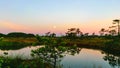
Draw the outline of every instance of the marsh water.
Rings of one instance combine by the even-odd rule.
[[[89,49],[83,48],[82,49],[78,54],[72,55],[66,54],[59,63],[62,67],[63,68],[120,68],[120,57],[112,55],[112,54],[105,53],[100,50]],[[32,47],[27,47],[17,50],[0,50],[0,56],[4,56],[8,57],[6,56],[14,57],[19,56],[23,58],[24,59],[30,59],[33,57],[29,54],[31,54],[31,50],[34,50],[40,47],[41,46],[30,46]],[[6,52],[9,54],[7,55],[3,54]]]

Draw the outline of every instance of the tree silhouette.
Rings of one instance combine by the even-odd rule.
[[[0,37],[5,37],[7,35],[0,33]]]
[[[54,66],[52,67],[55,68],[58,66],[57,63],[58,62],[60,62],[63,57],[64,57],[66,53],[69,54],[73,55],[80,52],[81,49],[76,47],[76,46],[71,47],[73,46],[69,47],[67,46],[63,46],[67,44],[63,41],[61,40],[63,39],[56,39],[45,37],[48,39],[42,39],[42,42],[46,42],[43,47],[39,48],[36,50],[32,50],[32,55],[35,56],[36,56],[43,60],[43,63],[48,63]],[[40,38],[39,40],[41,40]]]
[[[118,36],[120,33],[120,24],[119,26],[120,20],[116,19],[114,21],[113,19],[113,24],[117,24],[118,30]]]
[[[28,34],[21,32],[10,32],[12,33],[8,33],[7,36],[8,37],[35,37],[34,34]]]
[[[50,33],[52,32],[49,32],[45,33],[45,36],[50,36]]]
[[[99,31],[99,32],[101,36],[103,36],[106,30],[103,28]]]
[[[113,36],[117,34],[116,30],[111,30],[109,31],[110,35],[112,35]]]
[[[112,55],[113,54],[105,53],[105,56],[102,58],[106,61],[108,61],[108,62],[113,68],[117,66],[119,68],[120,68],[120,57]]]
[[[79,28],[72,28],[68,29],[68,30],[66,34],[66,36],[71,37],[75,37],[80,36],[84,33],[81,32]]]
[[[88,36],[89,34],[90,33],[85,33],[84,36]]]

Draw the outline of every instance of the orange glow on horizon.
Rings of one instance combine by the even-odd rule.
[[[0,27],[4,29],[2,30],[6,29],[14,32],[17,31],[15,32],[21,31],[22,32],[33,33],[37,34],[38,33],[42,33],[43,34],[50,31],[51,32],[53,32],[59,34],[65,34],[66,31],[67,33],[67,29],[72,28],[78,28],[84,33],[90,33],[91,34],[95,32],[95,34],[99,34],[98,33],[101,28],[106,28],[107,29],[112,23],[112,21],[110,20],[105,20],[101,21],[87,21],[83,23],[79,22],[66,22],[63,24],[53,24],[55,25],[51,24],[46,25],[48,24],[44,25],[43,26],[41,22],[41,25],[36,24],[36,25],[33,26],[29,25],[31,26],[27,25],[28,26],[17,24],[12,22],[6,21],[0,21]]]

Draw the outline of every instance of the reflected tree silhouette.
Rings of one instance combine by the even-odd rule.
[[[117,68],[115,67],[120,68],[120,56],[115,56],[111,54],[107,53],[105,53],[105,57],[104,55],[103,59],[108,62],[111,66],[111,67],[115,68]]]
[[[115,19],[114,21],[113,19],[113,24],[117,24],[118,30],[118,36],[120,33],[120,20],[119,19]]]

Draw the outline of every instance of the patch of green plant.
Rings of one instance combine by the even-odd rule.
[[[19,57],[16,57],[16,58],[11,58],[11,57],[0,57],[0,68],[44,68],[43,66],[43,63],[41,62],[41,60],[38,60],[38,59],[26,59],[26,60],[24,60]],[[45,67],[46,68],[46,67]],[[50,68],[50,67],[49,67]]]
[[[12,42],[0,41],[0,49],[4,50],[8,50],[13,49],[11,50],[18,49],[25,47],[29,45],[28,43],[24,43],[23,41],[23,43],[19,42]]]

